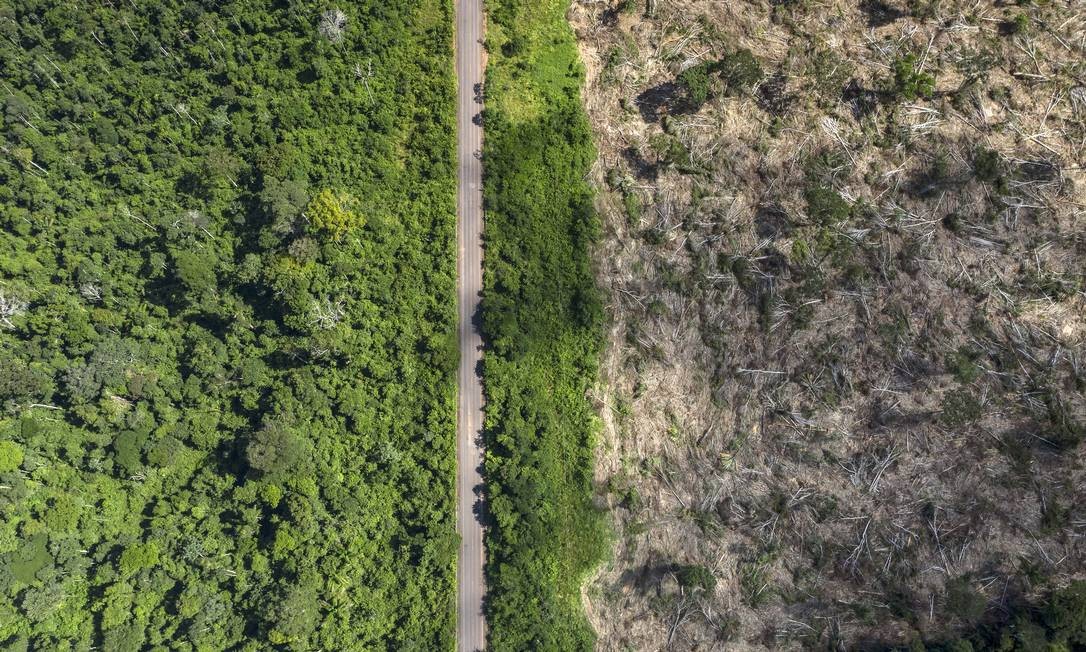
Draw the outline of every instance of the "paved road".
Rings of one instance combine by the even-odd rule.
[[[481,337],[475,320],[482,286],[482,166],[475,154],[482,148],[482,128],[473,120],[482,107],[476,100],[476,86],[482,83],[484,66],[482,47],[479,42],[483,34],[483,0],[457,0],[456,67],[458,82],[458,138],[459,186],[458,201],[459,285],[459,344],[460,348],[458,434],[457,525],[461,538],[457,579],[458,588],[457,647],[462,652],[472,652],[485,649],[485,622],[482,608],[485,589],[480,467],[482,463],[481,436],[483,402],[481,380],[477,373],[481,356]]]

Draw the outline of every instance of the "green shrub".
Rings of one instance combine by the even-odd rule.
[[[1004,169],[1002,158],[998,152],[984,148],[979,148],[974,154],[972,163],[973,167],[974,175],[978,181],[1000,185],[1002,180]]]
[[[764,74],[760,64],[749,49],[741,49],[725,56],[716,64],[716,69],[725,85],[726,92],[732,96],[746,92],[763,78]]]
[[[808,214],[815,223],[823,225],[831,225],[846,220],[851,213],[851,207],[839,193],[829,187],[819,185],[808,188],[805,194],[808,208]]]
[[[1043,610],[1043,620],[1053,633],[1056,640],[1074,646],[1086,646],[1086,581],[1076,580],[1065,588],[1055,591]]]
[[[696,591],[711,592],[714,588],[716,584],[716,578],[709,569],[703,566],[695,565],[683,565],[677,572],[677,576],[680,586],[691,591]]]
[[[894,97],[908,101],[920,98],[930,98],[935,88],[935,76],[919,71],[917,57],[911,53],[894,61],[892,65],[893,75],[890,91]]]
[[[952,390],[946,393],[942,399],[941,406],[940,420],[946,425],[952,427],[957,427],[976,422],[982,415],[982,406],[972,392],[965,388]]]
[[[972,586],[972,583],[966,576],[949,581],[946,587],[946,607],[949,613],[969,623],[974,623],[982,617],[987,607],[987,599]]]
[[[982,369],[977,363],[979,355],[976,351],[967,346],[963,346],[950,356],[948,363],[949,370],[953,373],[957,380],[964,384],[970,384],[980,376]]]
[[[623,203],[627,219],[628,225],[632,227],[640,223],[643,212],[643,205],[640,196],[636,193],[632,192],[628,192],[623,195]]]
[[[1079,446],[1086,438],[1086,425],[1077,418],[1068,404],[1053,392],[1049,391],[1045,393],[1045,410],[1048,422],[1046,430],[1041,434],[1044,439],[1051,442],[1060,449],[1069,450]]]
[[[716,65],[711,62],[702,62],[683,71],[678,78],[678,83],[684,90],[688,100],[695,109],[699,107],[712,97],[711,79],[710,74]]]
[[[1017,13],[1014,17],[1006,26],[1006,33],[1013,35],[1020,35],[1028,33],[1030,29],[1031,23],[1028,15],[1024,13]]]

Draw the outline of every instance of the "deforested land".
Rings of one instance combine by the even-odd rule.
[[[610,321],[595,398],[604,422],[596,465],[598,503],[608,510],[615,530],[615,550],[584,591],[600,649],[1071,649],[1086,644],[1084,437],[1086,433],[1086,174],[1086,12],[1075,2],[957,2],[952,0],[776,1],[576,1],[570,13],[588,74],[584,98],[599,153],[592,175],[602,222],[597,275]]]

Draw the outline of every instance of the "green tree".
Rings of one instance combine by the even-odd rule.
[[[23,448],[14,442],[10,441],[0,441],[0,473],[5,473],[15,471],[22,465],[24,458],[24,453]]]
[[[270,474],[281,473],[295,470],[302,466],[309,449],[305,440],[297,435],[293,430],[282,423],[274,420],[266,421],[262,428],[253,433],[246,448],[246,457],[251,467],[259,471]]]
[[[353,202],[350,196],[343,193],[337,193],[327,188],[317,193],[309,203],[306,209],[306,216],[313,228],[320,232],[328,233],[338,240],[350,231],[363,227],[365,219],[350,208]]]

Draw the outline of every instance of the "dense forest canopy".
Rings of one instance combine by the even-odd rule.
[[[452,9],[448,0],[351,2],[336,10],[315,2],[198,1],[69,3],[31,0],[0,3],[0,556],[0,647],[7,649],[437,649],[451,645],[456,540],[453,522],[455,318]]]

